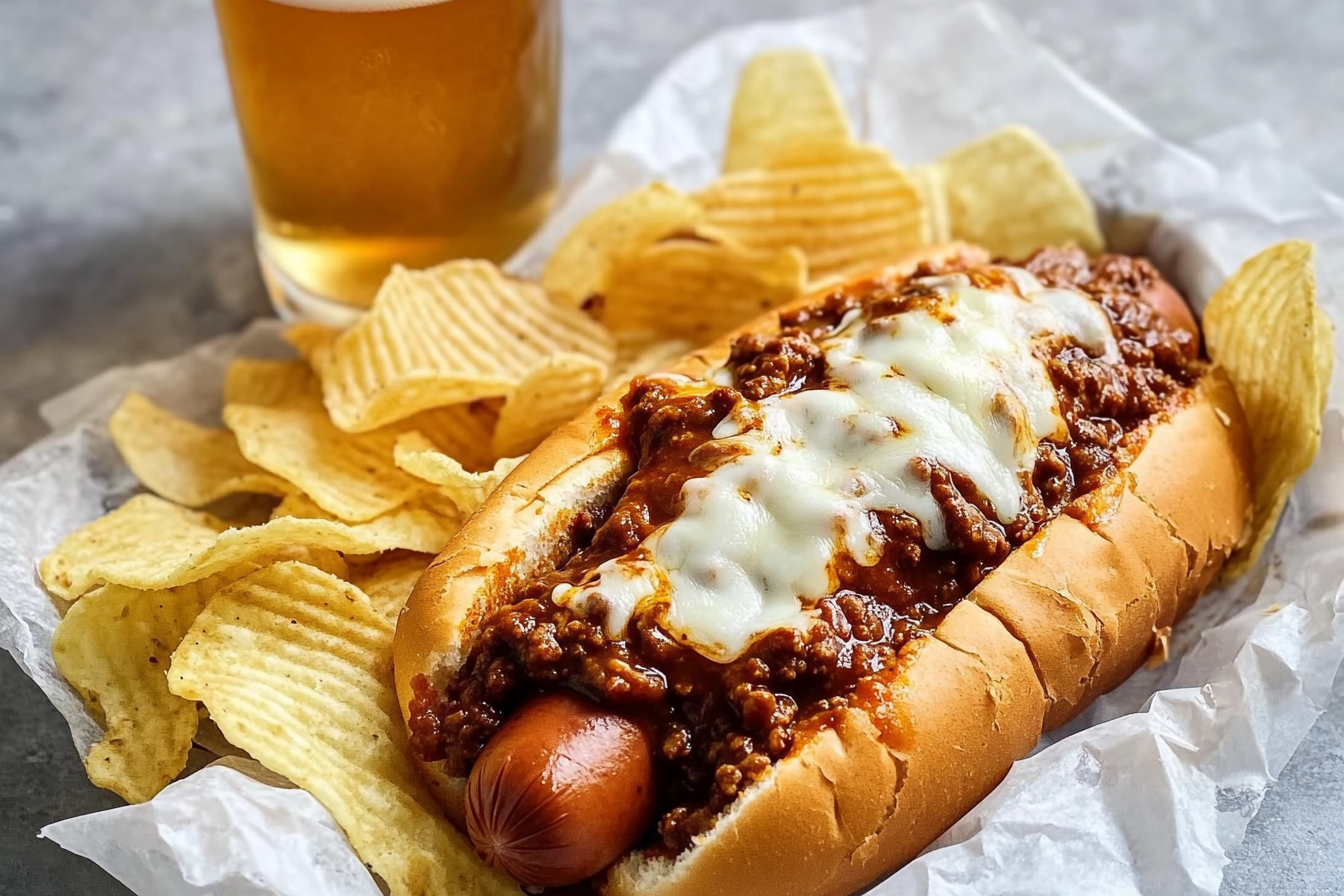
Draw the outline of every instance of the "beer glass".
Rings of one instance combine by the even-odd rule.
[[[457,256],[503,260],[535,229],[548,209],[556,177],[560,0],[214,0],[253,193],[259,258],[269,292],[281,313],[335,322],[348,320],[369,303],[393,263],[422,268]]]

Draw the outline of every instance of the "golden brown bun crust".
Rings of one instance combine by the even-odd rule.
[[[904,652],[905,671],[875,694],[890,715],[878,725],[869,711],[850,709],[775,767],[772,774],[742,796],[711,834],[675,863],[629,859],[614,871],[605,893],[677,896],[849,894],[911,859],[992,789],[1014,760],[1028,753],[1038,738],[1046,704],[1024,648],[991,616],[965,600],[946,617],[935,636],[914,641]]]
[[[945,618],[933,635],[906,646],[898,675],[865,684],[858,707],[838,714],[825,729],[801,736],[794,752],[738,800],[710,834],[674,863],[632,856],[614,870],[605,891],[611,896],[708,896],[721,893],[844,896],[909,861],[997,785],[1015,759],[1026,756],[1044,730],[1063,723],[1127,677],[1148,657],[1158,633],[1185,612],[1242,537],[1249,508],[1251,453],[1244,417],[1226,378],[1216,369],[1204,377],[1189,404],[1155,429],[1140,457],[1113,486],[1084,499],[1018,550]],[[563,534],[571,514],[612,501],[628,470],[629,458],[600,442],[597,409],[562,429],[530,455],[452,541],[419,582],[401,618],[394,647],[398,689],[405,711],[412,677],[424,672],[436,683],[460,661],[471,621],[508,601],[521,583],[553,568],[573,551]],[[921,260],[960,256],[973,263],[989,260],[978,248],[954,245],[921,253],[893,269],[905,273]],[[694,375],[726,359],[729,336],[679,364],[678,371]],[[454,814],[453,784],[427,768],[445,806]],[[773,315],[746,329],[770,330]]]
[[[1216,369],[1206,376],[1191,404],[1156,429],[1140,457],[1111,494],[1096,497],[1087,523],[1066,514],[1018,550],[948,615],[932,636],[912,643],[903,653],[905,666],[894,680],[873,685],[884,697],[863,702],[884,706],[888,720],[857,708],[777,765],[772,776],[746,794],[706,839],[673,864],[627,860],[612,876],[606,896],[708,896],[712,894],[845,896],[910,861],[996,786],[1014,761],[1028,754],[1043,731],[1063,723],[1129,676],[1150,655],[1157,632],[1185,611],[1241,539],[1249,509],[1250,446],[1244,419],[1226,378]]]

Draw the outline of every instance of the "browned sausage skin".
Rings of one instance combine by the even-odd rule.
[[[1186,301],[1166,280],[1158,278],[1138,294],[1140,299],[1150,306],[1158,316],[1162,318],[1171,329],[1191,334],[1193,354],[1197,356],[1200,345],[1200,332],[1192,311]]]
[[[653,750],[644,729],[569,690],[549,693],[527,702],[490,740],[470,773],[466,799],[466,827],[474,846],[490,866],[499,867],[526,885],[553,887],[577,883],[596,874],[632,847],[651,823],[654,805]]]

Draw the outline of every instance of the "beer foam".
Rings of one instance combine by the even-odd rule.
[[[363,12],[385,12],[434,5],[452,0],[271,0],[282,5],[304,8],[319,11],[356,13]]]

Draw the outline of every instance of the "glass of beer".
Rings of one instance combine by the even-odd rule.
[[[503,261],[540,224],[554,192],[557,153],[560,0],[214,0],[251,181],[257,226],[257,248],[268,290],[281,313],[340,323],[366,308],[394,263],[420,268],[460,256]]]

